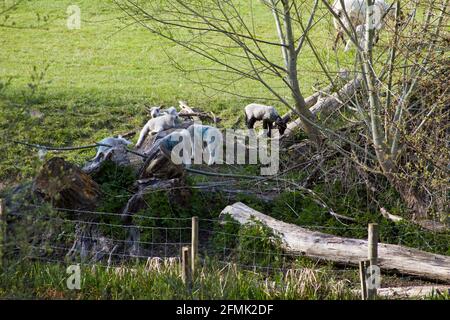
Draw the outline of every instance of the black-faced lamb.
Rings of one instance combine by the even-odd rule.
[[[248,129],[253,129],[254,125],[256,121],[263,121],[263,128],[268,130],[267,136],[271,138],[271,132],[274,123],[275,123],[279,131],[280,136],[283,135],[287,127],[285,122],[279,115],[276,109],[272,106],[263,105],[254,103],[245,106],[245,121]]]

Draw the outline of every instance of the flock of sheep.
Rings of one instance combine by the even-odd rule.
[[[354,28],[359,45],[363,46],[367,7],[366,0],[335,0],[332,7],[334,12],[334,24],[337,34],[334,46],[336,46],[340,38],[346,44],[345,51],[351,47],[352,40],[345,41],[344,36],[345,28],[348,31]],[[277,111],[274,107],[253,103],[248,105],[244,108],[246,125],[248,129],[252,129],[257,121],[263,121],[263,129],[267,130],[267,136],[271,138],[271,131],[275,123],[279,131],[280,136],[283,135],[286,129],[286,121],[282,119]],[[146,123],[141,131],[135,147],[140,148],[148,134],[157,134],[163,131],[178,127],[179,121],[179,115],[177,110],[174,106],[164,110],[159,107],[155,107],[150,110],[151,119]],[[208,137],[220,134],[216,127],[194,124],[189,127],[187,130],[192,140],[197,133],[208,146],[209,141],[204,140]],[[378,14],[380,19],[374,26],[377,32],[383,27],[382,18],[390,15],[392,8],[383,0],[374,0],[374,9]],[[115,147],[119,145],[128,145],[132,143],[120,136],[117,138],[106,138],[99,142],[99,144]],[[100,146],[94,161],[98,161],[109,147],[104,146]],[[211,155],[208,164],[212,164],[215,158]],[[168,141],[171,138],[170,135],[163,138]],[[211,154],[214,150],[208,150]]]
[[[148,135],[156,135],[161,132],[179,127],[180,119],[177,109],[174,106],[167,109],[162,109],[159,107],[154,107],[150,109],[150,115],[151,119],[146,123],[140,132],[138,140],[135,147],[140,148]],[[277,111],[273,106],[269,106],[253,103],[245,107],[245,120],[248,128],[252,129],[257,121],[263,121],[263,128],[267,130],[267,134],[270,138],[274,123],[282,136],[286,128],[286,121],[282,119]],[[214,149],[209,138],[223,136],[218,128],[212,126],[197,124],[193,124],[187,128],[187,133],[192,141],[194,141],[194,136],[198,136],[206,145],[206,150],[209,152],[208,165],[214,164]],[[116,147],[120,145],[129,145],[132,143],[120,136],[118,138],[108,137],[98,142],[99,146],[95,158],[92,160],[95,162],[101,160],[108,149]],[[173,138],[172,133],[163,138],[161,143],[167,147],[172,150],[174,142],[178,142],[178,138]]]

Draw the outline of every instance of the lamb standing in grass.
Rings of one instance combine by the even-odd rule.
[[[221,131],[215,127],[196,124],[194,124],[185,129],[173,132],[158,141],[161,151],[176,164],[184,164],[189,167],[192,159],[196,160],[201,155],[200,159],[203,160],[203,150],[205,144],[208,157],[207,165],[211,165],[217,162],[222,155],[221,151],[223,138]],[[183,154],[181,157],[176,151],[174,155],[172,152],[177,146],[182,147],[176,149],[183,150]],[[179,157],[181,158],[175,158],[172,156]],[[180,136],[183,139],[180,141]]]
[[[150,119],[143,128],[140,133],[139,138],[136,144],[136,148],[140,147],[144,141],[148,133],[154,134],[176,127],[176,121],[178,120],[178,116],[169,114],[164,115]]]
[[[269,106],[253,103],[245,106],[245,121],[248,129],[253,129],[254,125],[256,121],[263,121],[263,128],[268,130],[268,137],[271,137],[271,130],[274,122],[277,126],[279,131],[280,136],[283,135],[286,129],[286,123],[279,115],[277,111],[273,106]]]

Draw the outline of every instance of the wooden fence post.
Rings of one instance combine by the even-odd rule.
[[[199,236],[198,238],[199,232],[199,223],[198,218],[199,217],[196,216],[192,217],[192,221],[191,242],[191,262],[192,274],[195,275],[195,272],[196,266],[198,262],[198,250]]]
[[[363,260],[359,262],[360,279],[361,287],[361,299],[363,300],[367,300],[367,293],[366,278],[366,274],[368,262],[368,260]]]
[[[190,253],[189,255],[190,250],[189,246],[183,246],[181,252],[181,270],[182,280],[184,284],[190,288],[191,282],[191,272],[190,257]]]
[[[378,260],[378,224],[374,223],[370,223],[368,227],[368,253],[369,265],[370,267],[377,266]],[[368,286],[367,293],[367,298],[370,300],[375,299],[375,298],[377,294],[377,288],[373,288]]]

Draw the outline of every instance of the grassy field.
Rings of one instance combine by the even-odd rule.
[[[122,19],[124,13],[111,1],[63,1],[38,0],[23,2],[8,20],[15,23],[13,27],[0,27],[0,83],[11,82],[0,93],[0,134],[4,140],[1,146],[0,177],[14,180],[31,176],[36,166],[36,152],[27,148],[6,143],[7,138],[51,145],[77,145],[95,142],[104,137],[137,129],[143,124],[146,118],[144,104],[155,105],[176,105],[179,99],[187,100],[190,104],[214,112],[224,119],[223,126],[233,123],[242,112],[243,106],[250,101],[193,84],[187,77],[203,81],[211,81],[210,74],[198,73],[186,75],[173,66],[173,60],[187,68],[211,65],[207,61],[194,54],[161,39],[144,28],[135,25],[127,26],[128,22]],[[299,71],[302,89],[305,95],[310,95],[314,85],[327,82],[309,47],[305,46],[299,61]],[[331,49],[333,30],[329,15],[325,15],[323,11],[311,35],[324,58],[334,62],[334,53]],[[257,31],[262,38],[277,39],[271,13],[264,7],[255,6],[254,14],[258,22]],[[234,83],[233,92],[259,97],[263,102],[272,97],[270,93],[258,83],[245,80]],[[82,23],[80,30],[69,30],[66,25],[67,16],[66,9],[71,3],[80,6]],[[94,154],[93,149],[88,151],[65,154],[69,159],[81,163]],[[281,54],[276,47],[270,54],[281,59]],[[243,1],[242,11],[247,15],[249,10]],[[330,63],[331,71],[338,67]],[[282,112],[287,109],[279,106]]]

